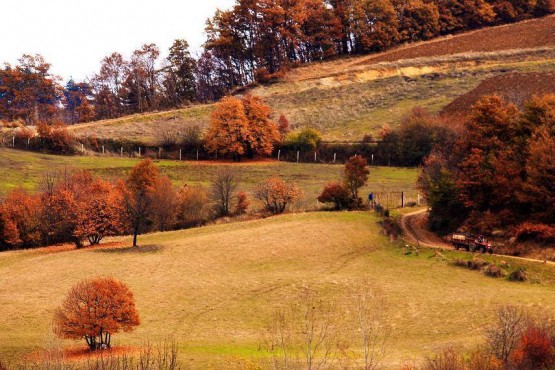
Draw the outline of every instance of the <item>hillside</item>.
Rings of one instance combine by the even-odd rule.
[[[512,72],[550,72],[555,70],[555,15],[544,18],[480,30],[400,47],[383,53],[312,64],[292,70],[282,81],[273,85],[254,87],[250,92],[264,97],[274,110],[275,115],[284,114],[289,118],[293,127],[312,126],[322,131],[326,140],[358,140],[366,133],[377,134],[383,124],[397,125],[403,116],[416,106],[422,106],[436,113],[453,100],[475,88],[486,79]],[[71,128],[77,135],[126,139],[153,144],[159,143],[161,129],[179,131],[190,125],[206,126],[212,106],[202,105],[168,112],[139,115],[75,126]]]
[[[14,361],[48,346],[82,346],[81,341],[55,341],[50,331],[52,314],[71,286],[85,277],[101,275],[113,276],[127,283],[134,292],[142,323],[135,332],[113,336],[115,346],[140,346],[146,337],[152,342],[169,336],[178,341],[181,360],[191,368],[227,368],[232,365],[257,363],[266,356],[260,349],[268,323],[276,308],[286,308],[297,300],[304,288],[311,287],[326,302],[341,302],[337,309],[350,311],[352,302],[349,294],[363,286],[382,290],[387,298],[386,317],[393,327],[386,362],[397,368],[401,361],[420,358],[423,354],[447,343],[470,349],[481,339],[482,329],[492,318],[498,305],[516,303],[550,312],[555,309],[555,283],[551,269],[540,264],[514,261],[514,268],[523,263],[536,283],[517,283],[486,277],[475,271],[453,267],[427,250],[417,255],[390,245],[382,234],[376,218],[366,213],[312,213],[291,215],[238,224],[230,224],[141,237],[142,248],[134,250],[126,248],[128,240],[98,249],[72,250],[54,249],[0,253],[0,296],[10,297],[9,304],[0,304],[0,357]],[[356,334],[348,332],[349,314],[345,315],[342,327],[350,348],[358,359],[361,353]],[[448,259],[457,256],[468,257],[465,253],[444,252]],[[295,233],[303,238],[289,237]]]
[[[489,78],[481,83],[473,90],[459,97],[449,104],[442,110],[442,114],[449,115],[464,115],[469,113],[471,108],[482,96],[493,95],[498,95],[506,101],[513,103],[522,109],[523,104],[534,95],[551,94],[555,94],[555,70],[554,72],[538,73],[511,73]]]
[[[241,189],[251,193],[260,182],[272,176],[280,176],[286,181],[296,183],[304,192],[298,207],[302,209],[313,209],[316,205],[316,199],[326,183],[339,180],[344,166],[336,165],[278,162],[274,161],[234,163],[210,161],[180,161],[161,160],[155,162],[162,174],[169,176],[175,186],[192,185],[202,185],[208,188],[211,180],[219,170],[225,167],[234,169],[240,177]],[[30,152],[0,148],[0,198],[9,191],[19,187],[34,192],[47,171],[69,168],[88,170],[101,177],[110,180],[125,177],[134,165],[138,163],[138,159],[103,157],[77,156],[72,157],[47,155]],[[386,167],[372,167],[368,185],[362,189],[364,195],[370,192],[396,192],[405,191],[410,200],[414,200],[416,196],[415,184],[417,175],[417,169]],[[256,203],[253,207],[259,207]]]

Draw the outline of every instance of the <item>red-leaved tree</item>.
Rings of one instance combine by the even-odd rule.
[[[55,312],[53,326],[55,333],[62,338],[73,339],[85,339],[91,351],[110,347],[111,336],[121,331],[129,332],[141,323],[136,308],[133,294],[127,285],[113,278],[103,277],[80,282],[71,289],[61,307]]]

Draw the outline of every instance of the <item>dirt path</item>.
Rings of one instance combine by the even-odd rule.
[[[439,237],[428,230],[425,226],[427,219],[427,209],[424,209],[403,215],[401,219],[401,226],[406,238],[410,241],[422,246],[433,248],[449,250],[453,250],[452,246],[444,241]],[[555,266],[555,262],[541,260],[521,257],[502,255],[498,255],[505,257],[519,260],[542,263]]]

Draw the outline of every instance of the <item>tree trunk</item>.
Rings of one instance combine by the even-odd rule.
[[[133,247],[136,247],[137,246],[137,242],[138,230],[139,232],[138,227],[136,227],[134,228],[133,239]]]

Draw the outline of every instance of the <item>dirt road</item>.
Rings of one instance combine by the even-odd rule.
[[[424,209],[403,215],[401,219],[401,226],[406,237],[409,241],[422,246],[433,248],[451,250],[455,249],[448,243],[447,243],[426,228],[427,216],[427,209]],[[542,263],[555,266],[555,262],[513,256],[499,255],[504,257],[526,261]]]

